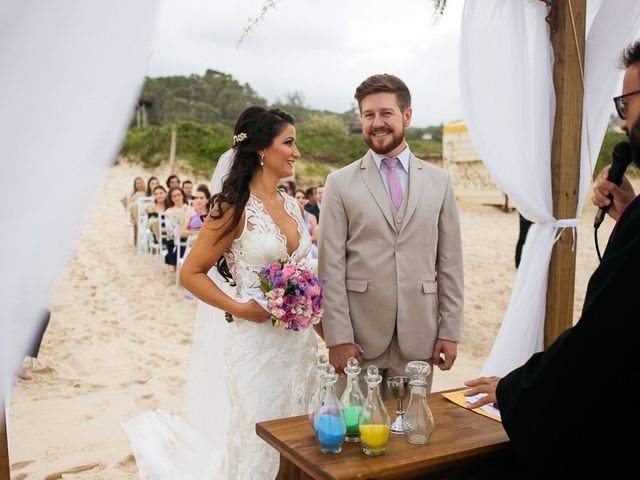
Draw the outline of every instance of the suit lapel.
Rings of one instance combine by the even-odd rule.
[[[374,160],[370,153],[368,153],[362,158],[360,166],[363,180],[369,191],[389,224],[394,231],[397,231],[394,222],[394,220],[388,198],[388,195],[381,180],[380,175]]]
[[[407,200],[407,204],[403,222],[400,231],[401,232],[409,222],[417,207],[419,201],[422,195],[423,183],[423,166],[421,161],[416,158],[412,153],[410,159],[408,190],[409,196]]]

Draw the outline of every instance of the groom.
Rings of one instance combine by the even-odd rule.
[[[455,359],[463,318],[463,266],[459,220],[450,178],[447,173],[416,159],[405,142],[405,130],[410,124],[412,114],[410,93],[403,81],[392,75],[382,74],[370,77],[357,88],[355,95],[361,115],[363,139],[370,149],[364,157],[329,175],[324,190],[319,241],[319,275],[328,279],[325,289],[325,311],[322,322],[331,364],[341,373],[351,355],[365,361],[363,367],[373,364],[384,371],[382,393],[388,398],[386,377],[403,374],[406,361],[426,360],[438,365],[441,370],[449,370]]]

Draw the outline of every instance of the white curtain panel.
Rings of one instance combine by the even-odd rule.
[[[7,403],[13,378],[20,366],[56,280],[64,266],[81,225],[86,208],[100,186],[100,181],[108,165],[114,160],[132,114],[136,98],[143,82],[156,14],[157,0],[86,0],[32,1],[11,0],[0,3],[0,146],[4,183],[0,191],[3,263],[0,274],[0,392]]]
[[[557,219],[553,217],[550,161],[555,99],[552,76],[553,68],[553,53],[546,21],[547,6],[539,0],[466,0],[463,12],[460,51],[460,80],[463,111],[471,138],[491,175],[521,213],[536,224],[530,230],[508,308],[493,347],[482,370],[482,375],[504,375],[522,364],[534,353],[543,349],[543,336],[548,268],[553,245],[561,228],[571,228],[577,224],[576,219]],[[580,184],[580,200],[575,217],[581,213],[590,182],[589,157],[593,158],[593,166],[608,123],[611,99],[620,75],[616,67],[619,52],[637,33],[640,3],[631,0],[611,2],[599,0],[589,5],[589,18],[587,24],[591,26],[586,49],[586,77],[585,122],[582,136],[584,145],[588,142],[592,149],[583,148]]]

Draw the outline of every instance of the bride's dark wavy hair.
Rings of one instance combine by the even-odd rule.
[[[227,224],[223,235],[230,233],[236,228],[243,216],[245,207],[250,195],[249,183],[260,166],[261,159],[258,151],[269,147],[286,126],[295,124],[292,115],[278,109],[269,109],[259,106],[252,106],[245,109],[240,115],[234,128],[234,158],[228,175],[224,181],[220,192],[212,197],[209,205],[210,215],[213,220],[221,219],[230,208],[234,209],[230,220]],[[225,259],[222,255],[218,260],[216,265],[219,272],[227,281],[231,281],[231,275]]]

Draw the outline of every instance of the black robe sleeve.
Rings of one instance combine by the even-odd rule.
[[[497,386],[497,398],[504,426],[519,457],[535,478],[591,478],[597,471],[607,471],[607,478],[640,478],[640,201],[631,204],[618,223],[600,265],[591,277],[581,317],[576,325],[562,334],[546,351],[533,355],[526,363],[503,378]]]

